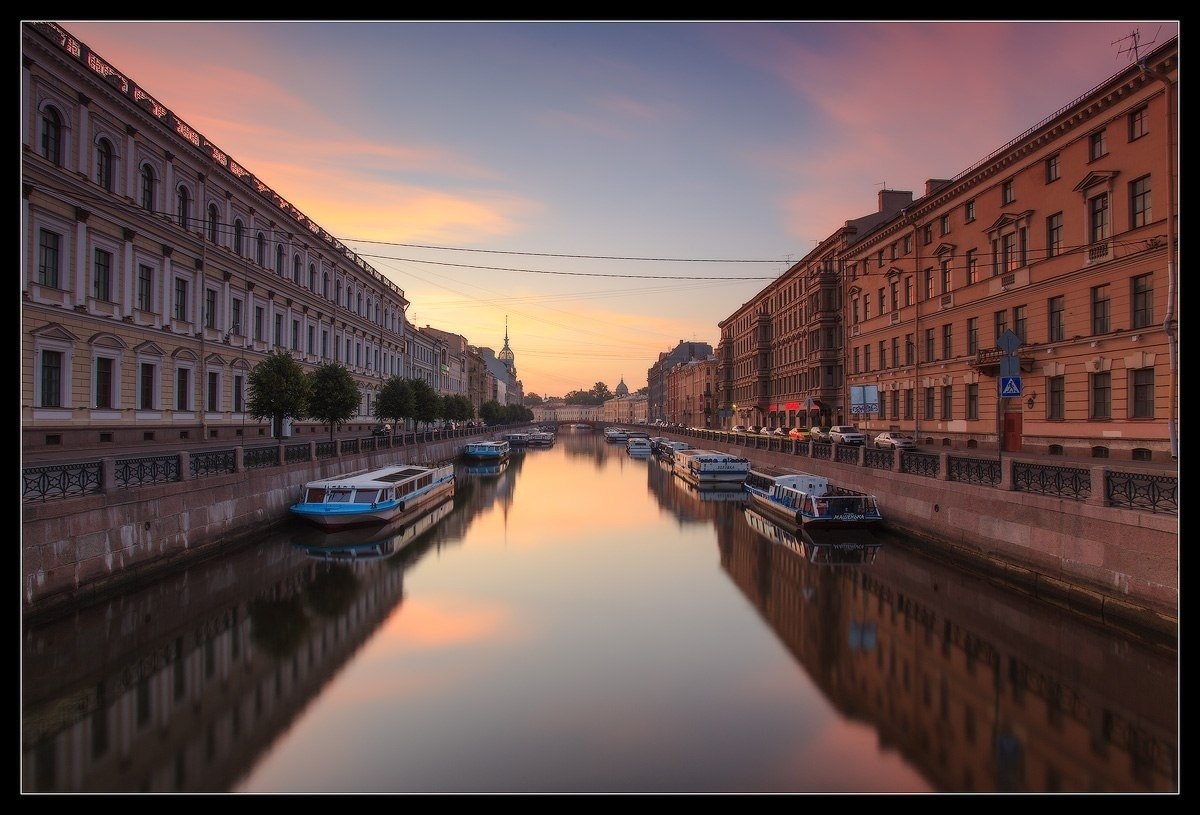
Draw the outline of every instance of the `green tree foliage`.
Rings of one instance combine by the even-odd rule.
[[[381,421],[390,420],[392,425],[394,434],[406,419],[414,416],[416,408],[413,389],[410,380],[392,376],[384,385],[376,401],[374,410],[375,418]]]
[[[442,417],[456,422],[464,422],[475,418],[474,407],[468,398],[460,394],[448,394],[443,397]]]
[[[526,394],[523,401],[525,406],[530,407],[537,406],[543,404],[545,400],[541,396],[534,392]]]
[[[614,394],[611,392],[606,384],[600,381],[596,382],[590,392],[596,400],[593,404],[601,404],[609,399],[613,398]]]
[[[440,396],[426,381],[412,378],[409,382],[413,392],[414,408],[412,417],[416,422],[428,424],[441,417],[442,401]]]
[[[309,417],[329,425],[331,441],[334,439],[335,430],[358,414],[358,409],[361,399],[358,387],[349,371],[338,362],[329,362],[321,365],[308,375],[311,382],[311,392],[309,402]]]
[[[597,405],[602,404],[603,400],[598,399],[593,393],[579,390],[568,392],[564,400],[565,404],[572,405]]]
[[[309,401],[311,394],[311,381],[299,364],[286,350],[278,350],[255,366],[248,378],[249,395],[247,405],[248,413],[257,420],[272,419],[273,434],[277,439],[281,432],[283,421],[287,418],[300,418],[309,416]]]
[[[496,400],[489,400],[481,405],[480,410],[480,417],[488,426],[492,426],[504,423],[505,419],[503,406]]]

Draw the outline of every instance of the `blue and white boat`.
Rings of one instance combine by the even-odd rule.
[[[744,487],[749,497],[751,506],[768,515],[787,524],[801,525],[811,528],[862,527],[880,523],[883,519],[875,497],[865,493],[831,485],[826,477],[805,473],[787,472],[775,473],[752,470],[745,479]]]
[[[369,525],[384,524],[420,515],[430,503],[453,493],[455,485],[454,464],[429,465],[398,464],[311,481],[304,485],[300,500],[290,507],[290,513],[327,531],[334,531]]]
[[[750,471],[751,464],[748,458],[713,450],[688,448],[675,451],[673,458],[673,469],[675,474],[697,487],[712,489],[732,489],[741,490],[744,482]]]
[[[492,440],[472,442],[465,445],[462,451],[463,457],[471,461],[494,462],[507,460],[511,453],[511,443],[502,439],[500,440]]]

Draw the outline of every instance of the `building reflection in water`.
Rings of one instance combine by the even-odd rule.
[[[1152,646],[1114,637],[1109,631],[1062,623],[1062,612],[916,554],[911,543],[880,532],[865,547],[830,547],[758,516],[729,495],[696,491],[656,460],[631,460],[621,451],[606,450],[602,439],[565,452],[643,476],[654,499],[683,523],[714,524],[720,567],[839,713],[874,730],[880,743],[918,768],[933,789],[945,792],[1172,792],[1178,790],[1176,660]],[[227,792],[294,722],[404,599],[404,571],[427,555],[460,544],[476,515],[510,507],[524,456],[514,455],[506,466],[482,472],[461,468],[454,498],[411,527],[388,530],[388,540],[343,541],[344,547],[314,546],[306,530],[295,527],[294,546],[247,547],[64,619],[25,622],[23,646],[23,790],[30,792]]]
[[[1064,642],[1057,614],[1037,602],[924,558],[885,533],[873,533],[862,549],[799,535],[746,508],[747,521],[719,541],[724,569],[828,698],[848,718],[869,723],[883,740],[917,766],[936,789],[945,792],[1173,792],[1177,790],[1177,675],[1151,646],[1120,642],[1099,629]],[[823,544],[839,544],[848,557],[821,550]]]

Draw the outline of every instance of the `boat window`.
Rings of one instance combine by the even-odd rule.
[[[324,503],[326,492],[323,487],[318,487],[316,488],[309,488],[306,493],[305,502],[308,503]]]
[[[371,488],[367,489],[361,488],[356,491],[355,502],[360,503],[374,503],[378,501],[379,495],[379,488]]]
[[[326,501],[330,503],[351,503],[353,495],[353,490],[346,488],[331,488],[327,494]]]

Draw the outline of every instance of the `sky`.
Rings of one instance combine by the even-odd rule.
[[[500,350],[507,336],[526,395],[560,396],[595,385],[645,387],[648,368],[684,340],[718,345],[720,323],[847,221],[875,212],[882,188],[922,193],[927,178],[952,178],[1132,63],[1134,31],[1144,52],[1178,35],[1179,21],[626,21],[58,21],[64,28],[406,292],[409,322],[463,335],[473,345]]]

